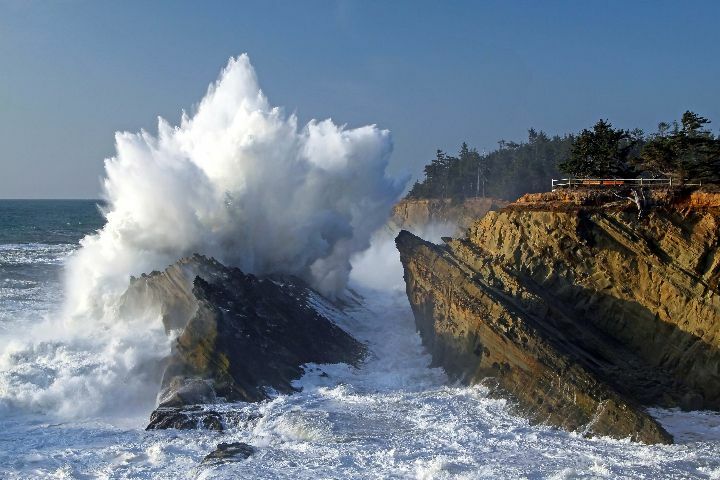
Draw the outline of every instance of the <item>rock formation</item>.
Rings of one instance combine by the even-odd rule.
[[[526,196],[498,212],[490,212],[471,226],[465,239],[449,240],[441,247],[402,231],[396,240],[405,272],[407,291],[423,341],[432,354],[435,364],[443,366],[451,376],[469,383],[484,381],[513,398],[519,410],[531,419],[590,435],[606,435],[652,443],[672,441],[670,435],[644,411],[644,406],[720,409],[720,224],[720,194],[667,191],[646,192],[648,209],[640,220],[632,203],[605,192],[559,192]]]
[[[257,401],[265,399],[273,392],[289,393],[295,391],[292,382],[301,376],[305,363],[358,363],[366,348],[314,308],[310,303],[320,298],[300,280],[293,277],[277,277],[261,278],[245,274],[237,268],[228,268],[213,259],[195,255],[180,260],[162,272],[155,272],[132,280],[122,302],[125,316],[146,305],[159,305],[166,330],[176,337],[162,382],[159,408],[153,414],[149,428],[186,428],[190,424],[219,429],[213,412],[196,412],[184,406],[195,404],[212,403],[221,398],[228,401]]]
[[[256,448],[243,442],[234,442],[232,443],[221,443],[217,445],[216,449],[204,457],[202,464],[216,464],[231,461],[240,461],[248,458],[256,452]]]
[[[404,199],[397,203],[393,209],[391,223],[399,229],[404,229],[410,231],[421,231],[428,225],[439,225],[448,227],[448,233],[462,233],[478,218],[483,216],[489,211],[497,210],[507,205],[508,201],[490,198],[469,198],[464,200],[446,199]]]

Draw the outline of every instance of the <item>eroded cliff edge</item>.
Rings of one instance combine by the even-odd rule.
[[[436,225],[448,227],[448,233],[454,230],[458,233],[462,233],[478,218],[482,217],[489,211],[497,210],[508,205],[508,201],[486,197],[486,198],[448,199],[439,198],[423,199],[405,198],[395,205],[392,212],[391,222],[396,228],[412,231],[422,231],[430,225]]]
[[[720,296],[717,288],[720,275],[719,231],[720,194],[658,191],[648,193],[648,209],[640,220],[634,206],[607,193],[569,192],[529,195],[499,211],[489,213],[469,227],[466,238],[453,240],[440,247],[402,231],[396,240],[405,272],[407,292],[423,341],[432,354],[435,364],[443,366],[450,375],[470,384],[486,380],[514,398],[518,408],[531,419],[590,435],[606,435],[652,443],[672,441],[670,436],[644,410],[645,406],[681,407],[688,409],[720,409]]]

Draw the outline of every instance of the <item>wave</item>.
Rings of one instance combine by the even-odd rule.
[[[157,134],[117,132],[115,156],[106,160],[101,209],[107,223],[96,233],[81,239],[80,248],[67,259],[64,282],[64,306],[61,312],[8,339],[0,356],[0,404],[67,417],[105,416],[134,409],[147,413],[154,404],[163,364],[170,350],[170,340],[163,327],[158,306],[149,304],[123,317],[117,304],[132,275],[162,269],[184,256],[199,253],[255,274],[282,273],[299,275],[329,297],[344,292],[351,269],[350,257],[368,248],[372,234],[385,223],[406,182],[385,175],[393,144],[389,132],[372,125],[350,129],[327,120],[313,120],[299,129],[296,116],[271,105],[261,90],[247,54],[231,59],[191,116],[184,112],[177,127],[160,118]],[[23,263],[45,257],[24,247],[0,251],[0,259]]]

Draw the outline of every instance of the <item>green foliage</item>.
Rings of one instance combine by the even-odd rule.
[[[497,198],[515,199],[525,193],[547,191],[550,178],[558,176],[557,162],[568,155],[573,136],[550,138],[543,132],[530,129],[528,133],[528,141],[520,143],[501,141],[499,149],[488,154],[483,154],[463,143],[457,156],[452,156],[438,150],[435,160],[425,167],[425,180],[416,182],[408,194],[408,198],[463,198],[477,196],[487,196]]]
[[[635,175],[634,167],[630,161],[631,155],[634,151],[637,144],[642,138],[642,131],[634,131],[632,135],[628,130],[616,129],[606,120],[599,120],[591,130],[584,129],[577,137],[573,143],[569,158],[559,165],[560,170],[573,176],[580,177],[610,177],[623,178]]]
[[[687,180],[708,183],[720,183],[720,138],[713,136],[711,132],[705,128],[711,121],[691,111],[687,111],[682,115],[680,126],[674,121],[672,130],[669,124],[663,122],[658,125],[658,131],[650,136],[646,142],[637,161],[639,168],[649,175],[670,177],[676,179],[679,183]]]
[[[425,179],[415,182],[408,195],[409,198],[463,198],[477,196],[514,199],[526,193],[547,191],[551,178],[559,178],[562,172],[573,176],[602,178],[671,177],[681,183],[685,180],[700,181],[704,183],[720,183],[720,137],[716,137],[706,128],[711,121],[689,110],[683,114],[680,122],[660,122],[657,132],[646,137],[641,129],[628,130],[616,129],[606,120],[599,120],[591,130],[585,129],[576,135],[555,136],[550,139],[544,132],[529,129],[527,142],[498,141],[499,149],[483,155],[463,142],[457,157],[438,150],[435,158],[424,169]]]

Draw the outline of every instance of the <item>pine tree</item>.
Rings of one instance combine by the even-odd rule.
[[[601,119],[595,125],[592,130],[584,129],[575,139],[568,159],[560,164],[559,168],[570,175],[582,177],[626,177],[635,175],[634,169],[629,159],[636,142],[627,130],[615,130],[609,122]]]
[[[679,184],[687,179],[715,183],[720,181],[720,139],[714,137],[706,127],[710,123],[708,119],[690,111],[686,111],[682,116],[680,124],[674,121],[672,130],[664,121],[658,125],[658,132],[653,134],[642,150],[639,163],[641,168],[649,174],[655,176],[660,175],[675,179]]]

